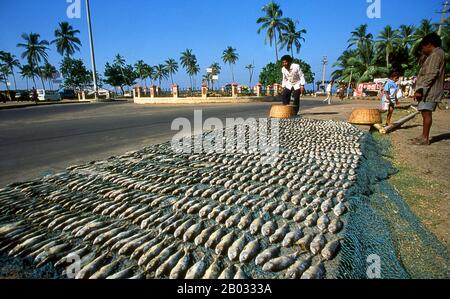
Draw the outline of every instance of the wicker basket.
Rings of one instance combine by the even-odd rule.
[[[283,119],[290,118],[294,116],[295,116],[295,110],[294,106],[288,105],[273,105],[270,112],[270,117],[273,118],[279,118]]]
[[[377,109],[354,109],[352,113],[348,121],[348,122],[352,124],[367,125],[371,125],[378,124],[382,123],[381,112]]]

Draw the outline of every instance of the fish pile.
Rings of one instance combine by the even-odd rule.
[[[262,163],[262,154],[252,150],[232,153],[186,153],[173,151],[170,143],[160,144],[103,161],[69,167],[66,171],[29,182],[12,184],[0,190],[0,254],[32,260],[36,268],[51,265],[62,278],[91,279],[156,278],[185,279],[328,278],[328,264],[339,256],[348,209],[346,201],[348,191],[356,181],[362,153],[359,141],[363,133],[351,125],[339,122],[303,119],[279,120],[279,150],[275,164]],[[245,135],[248,140],[259,137],[247,131]],[[239,129],[235,127],[223,129],[227,132]],[[201,135],[206,139],[211,132]]]

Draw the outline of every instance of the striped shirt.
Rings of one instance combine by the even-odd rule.
[[[424,96],[422,101],[429,102],[440,102],[444,95],[445,67],[445,55],[443,50],[439,47],[434,49],[432,53],[427,57],[422,65],[418,75],[416,91],[422,90]]]

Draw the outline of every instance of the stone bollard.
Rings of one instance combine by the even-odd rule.
[[[256,96],[258,97],[262,96],[262,84],[260,83],[259,82],[256,86]]]
[[[179,86],[177,84],[173,84],[175,85],[172,85],[172,92],[173,98],[179,98]]]
[[[272,86],[268,85],[270,86],[267,86],[266,92],[266,96],[271,96],[271,90]]]
[[[154,86],[153,84],[150,88],[150,96],[151,98],[155,98],[156,96],[156,92],[157,92],[155,84]]]
[[[232,96],[233,98],[237,98],[238,96],[238,85],[237,83],[233,83],[232,86]]]
[[[273,87],[274,89],[274,95],[275,97],[279,95],[280,94],[280,90],[279,86],[280,86],[279,84],[275,83]]]
[[[207,98],[208,94],[208,88],[206,84],[202,84],[201,92],[202,94],[202,98],[205,99]]]
[[[86,100],[86,95],[85,91],[82,91],[82,100],[86,101],[84,100]]]

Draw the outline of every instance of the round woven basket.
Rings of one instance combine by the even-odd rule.
[[[352,113],[348,121],[348,122],[352,124],[367,125],[371,125],[378,124],[382,123],[381,112],[377,109],[354,109]]]
[[[273,105],[270,112],[270,117],[273,118],[279,118],[283,119],[290,118],[294,116],[295,116],[295,110],[294,106],[288,105]]]

